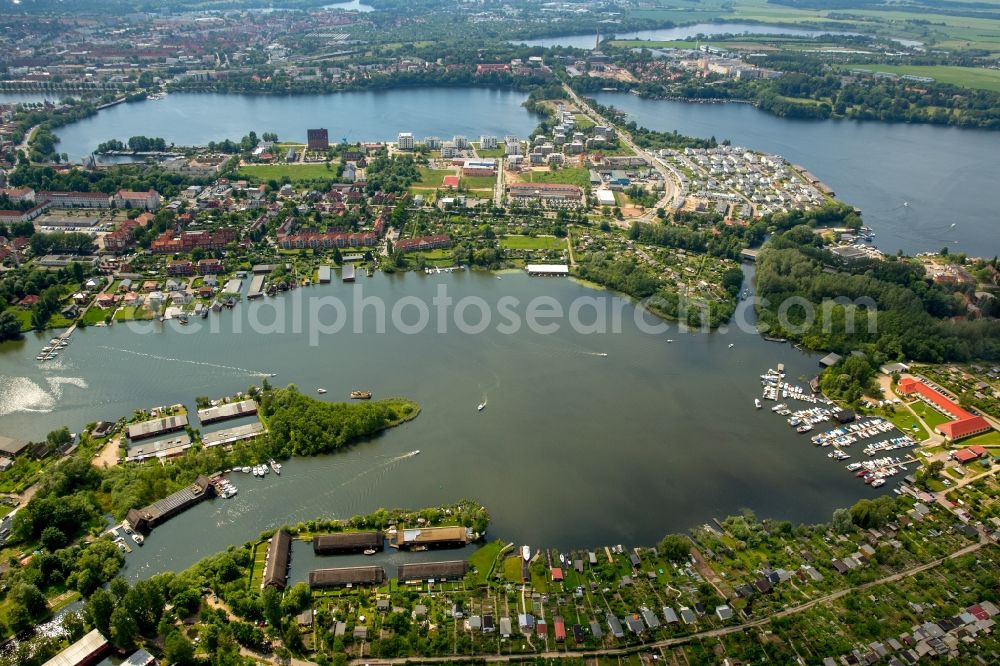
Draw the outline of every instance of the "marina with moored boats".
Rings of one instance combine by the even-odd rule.
[[[794,411],[784,402],[773,405],[770,411],[779,416],[786,417],[787,422],[797,433],[805,434],[827,423],[834,423],[839,425],[809,437],[811,443],[818,448],[831,447],[826,457],[843,462],[852,456],[844,450],[859,441],[870,440],[893,433],[898,435],[869,443],[862,451],[868,457],[914,446],[917,442],[907,434],[899,432],[894,424],[881,417],[859,419],[852,411],[843,409],[821,394],[808,393],[800,387],[786,382],[783,368],[769,370],[760,376],[763,389],[762,396],[763,400],[798,400],[819,405],[824,405]],[[883,486],[889,478],[897,474],[908,465],[918,462],[911,455],[904,458],[886,456],[848,464],[845,468],[874,489]],[[754,399],[756,409],[761,409],[761,399]]]

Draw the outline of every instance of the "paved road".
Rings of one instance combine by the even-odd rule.
[[[564,83],[563,88],[580,111],[587,115],[598,124],[614,127],[620,141],[634,151],[637,156],[643,157],[661,174],[664,185],[664,196],[640,218],[632,218],[649,220],[655,217],[657,209],[668,206],[680,191],[680,183],[676,179],[672,171],[663,164],[657,158],[635,144],[630,134],[619,128],[598,113],[576,94],[569,85]]]
[[[21,142],[17,145],[16,150],[19,151],[23,151],[27,157],[29,152],[28,145],[31,139],[36,131],[41,125],[35,125],[28,130],[25,134]]]

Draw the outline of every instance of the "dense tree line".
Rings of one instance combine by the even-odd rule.
[[[134,152],[162,152],[167,150],[167,143],[163,138],[155,137],[148,137],[140,135],[130,137],[126,142],[116,139],[112,139],[101,143],[97,147],[95,152],[99,154],[104,154],[114,152],[123,152],[127,150]]]
[[[212,179],[192,178],[168,172],[161,168],[139,164],[121,164],[105,169],[92,171],[77,168],[64,172],[59,172],[50,167],[20,166],[11,173],[8,179],[11,187],[30,187],[38,191],[102,192],[111,194],[121,189],[140,191],[157,190],[163,197],[172,197],[191,184],[207,185]]]
[[[887,260],[846,260],[826,250],[812,229],[803,225],[775,235],[758,257],[757,294],[766,301],[759,308],[761,319],[773,333],[801,340],[807,347],[845,353],[859,349],[867,352],[875,364],[888,359],[936,362],[1000,359],[1000,321],[990,318],[970,319],[966,307],[966,295],[958,287],[946,287],[928,280],[921,265],[891,257]],[[816,306],[814,317],[808,319],[805,308],[795,306],[787,309],[787,328],[778,319],[778,308],[795,296]],[[836,304],[837,298],[847,298],[848,304]],[[827,312],[818,306],[826,302]],[[862,304],[875,304],[873,309]]]
[[[671,132],[664,132],[652,130],[639,126],[633,121],[626,121],[624,114],[613,107],[601,105],[592,99],[587,99],[588,105],[605,118],[621,127],[630,133],[634,142],[639,146],[648,150],[655,150],[663,148],[681,149],[686,148],[710,148],[715,147],[719,144],[714,137],[704,139],[682,135],[675,130]]]
[[[747,101],[766,111],[782,117],[814,119],[837,118],[942,124],[966,127],[993,129],[1000,128],[1000,92],[962,87],[935,81],[919,82],[891,78],[863,76],[852,80],[842,79],[843,71],[833,69],[817,56],[783,50],[755,63],[784,73],[776,78],[734,80],[715,75],[702,79],[686,78],[679,82],[649,81],[627,87],[645,97],[680,99],[705,99],[725,101]],[[580,78],[572,82],[577,89],[593,88],[597,79],[587,81]],[[855,66],[877,71],[878,65],[866,61]],[[849,70],[854,63],[847,61],[841,67]]]

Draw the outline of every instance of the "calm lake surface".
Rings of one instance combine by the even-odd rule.
[[[73,92],[64,92],[60,93],[50,92],[43,93],[23,92],[0,92],[0,105],[16,103],[39,103],[47,101],[53,102],[57,102],[63,99],[74,97]]]
[[[527,96],[517,91],[476,88],[420,88],[395,90],[288,96],[178,93],[160,99],[117,105],[76,123],[58,129],[59,149],[75,161],[91,152],[101,142],[114,138],[126,140],[135,135],[157,136],[179,145],[204,145],[211,141],[238,140],[252,130],[259,134],[276,131],[280,140],[305,142],[307,128],[329,128],[330,141],[395,140],[400,132],[413,132],[418,141],[429,135],[449,139],[456,134],[477,140],[481,134],[500,136],[513,134],[525,137],[538,125],[538,119],[521,106]]]
[[[788,35],[814,37],[822,35],[848,35],[853,33],[832,31],[812,30],[788,27],[741,23],[701,23],[680,27],[621,32],[611,31],[616,39],[662,41],[685,40],[701,35],[707,37],[744,34],[763,35]],[[550,48],[558,46],[588,49],[594,48],[596,41],[596,33],[554,36],[527,40],[520,42],[530,46],[539,46]],[[602,39],[610,36],[602,31]]]
[[[645,99],[626,93],[596,93],[598,102],[624,110],[637,125],[694,136],[733,140],[735,144],[782,155],[791,162],[805,167],[834,190],[838,198],[861,208],[865,222],[875,230],[877,247],[890,254],[901,248],[907,253],[937,251],[946,246],[952,251],[990,257],[1000,253],[1000,219],[997,215],[994,192],[1000,167],[1000,132],[927,125],[836,120],[793,120],[780,118],[743,104],[701,104]]]
[[[65,423],[75,430],[91,420],[118,418],[137,408],[181,402],[193,409],[196,395],[225,396],[259,382],[262,374],[277,373],[274,384],[294,383],[308,395],[323,387],[332,401],[345,399],[351,389],[371,389],[377,396],[401,395],[417,399],[424,410],[417,420],[332,455],[286,461],[281,477],[232,476],[240,492],[234,499],[205,502],[153,531],[145,547],[128,556],[130,576],[186,567],[203,556],[251,539],[264,529],[321,516],[346,517],[384,507],[421,507],[471,498],[484,502],[492,514],[490,536],[538,546],[579,547],[610,543],[653,543],[668,531],[681,530],[749,506],[761,515],[804,521],[827,520],[833,509],[874,493],[772,413],[752,407],[760,391],[758,374],[782,361],[792,382],[817,374],[817,359],[736,329],[708,334],[669,331],[653,336],[636,328],[632,304],[569,280],[529,278],[522,273],[448,275],[377,275],[352,285],[337,284],[301,290],[283,298],[263,300],[214,317],[227,332],[238,318],[245,333],[227,334],[152,323],[150,334],[138,334],[121,325],[77,331],[67,352],[53,365],[33,361],[46,336],[0,347],[0,432],[33,438]],[[310,347],[308,332],[270,335],[249,332],[250,317],[272,323],[276,306],[291,311],[293,298],[326,295],[348,300],[355,295],[378,296],[391,305],[408,295],[430,302],[442,284],[456,303],[466,296],[480,296],[493,305],[502,295],[519,299],[522,320],[529,300],[547,295],[567,309],[576,298],[597,298],[607,310],[616,302],[623,310],[621,334],[574,333],[564,320],[555,334],[498,332],[500,317],[494,306],[492,324],[479,335],[434,329],[412,335],[399,332],[353,334],[353,324]],[[477,323],[479,310],[470,307],[465,320]],[[373,332],[374,313],[367,314],[366,329]],[[594,322],[589,306],[579,319]]]

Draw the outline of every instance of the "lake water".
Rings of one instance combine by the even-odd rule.
[[[737,23],[700,23],[681,27],[621,32],[613,31],[615,39],[630,40],[670,41],[691,39],[698,36],[711,37],[722,35],[746,34],[759,35],[785,35],[815,37],[822,35],[848,35],[853,33],[817,30],[757,24]],[[525,40],[521,43],[531,46],[550,48],[558,46],[586,49],[594,48],[596,41],[596,33],[554,36]],[[602,39],[608,36],[602,32]]]
[[[47,101],[53,102],[57,102],[63,99],[75,96],[70,92],[60,93],[6,92],[0,91],[0,105],[16,103],[39,103]]]
[[[116,105],[93,116],[57,130],[59,151],[68,153],[71,160],[77,161],[96,148],[99,143],[114,138],[125,140],[134,135],[158,136],[178,145],[204,145],[211,141],[238,140],[252,130],[258,133],[276,132],[281,140],[305,142],[307,128],[328,127],[330,141],[395,140],[399,132],[413,132],[417,140],[429,135],[444,138],[460,135],[477,140],[481,134],[501,136],[513,134],[525,137],[537,126],[539,120],[521,106],[527,96],[515,91],[478,88],[420,88],[379,91],[287,96],[177,93],[161,99]]]
[[[1000,253],[1000,224],[993,199],[1000,159],[1000,132],[928,125],[840,120],[786,120],[744,104],[701,104],[645,99],[626,93],[596,93],[594,99],[623,110],[640,126],[694,136],[733,140],[735,144],[782,155],[791,162],[803,166],[837,192],[837,197],[862,209],[865,222],[875,230],[877,247],[893,254],[898,248],[910,253],[947,248],[989,258]]]
[[[240,493],[234,499],[205,502],[153,531],[144,548],[129,556],[131,574],[184,567],[203,556],[254,538],[261,530],[320,516],[346,517],[384,507],[422,507],[474,497],[492,512],[491,536],[538,546],[579,547],[608,543],[652,544],[662,536],[749,507],[762,515],[808,522],[828,519],[833,509],[874,493],[772,413],[752,407],[760,391],[758,374],[783,361],[791,381],[802,383],[818,371],[817,359],[748,332],[682,333],[673,328],[655,336],[638,330],[632,304],[569,280],[530,278],[520,273],[448,275],[377,275],[352,285],[337,283],[247,305],[211,318],[230,330],[233,320],[275,322],[274,308],[308,296],[378,296],[391,305],[414,295],[428,303],[442,284],[456,302],[477,295],[492,304],[504,296],[519,299],[522,320],[529,300],[549,296],[566,308],[578,298],[607,299],[602,308],[622,307],[622,333],[602,335],[571,331],[564,320],[557,333],[501,333],[499,316],[479,335],[433,329],[412,335],[399,332],[353,334],[353,325],[310,346],[308,330],[280,335],[215,333],[152,323],[148,334],[139,334],[122,325],[77,331],[68,350],[53,364],[33,361],[47,335],[0,347],[0,433],[35,438],[64,423],[75,430],[87,422],[130,414],[134,409],[181,402],[192,408],[196,395],[227,396],[260,380],[260,374],[277,373],[273,384],[294,383],[309,395],[324,386],[329,400],[344,400],[351,389],[370,389],[378,396],[400,395],[415,398],[424,409],[418,419],[333,455],[288,460],[280,477],[233,476]],[[478,309],[469,308],[465,321],[478,322]],[[595,321],[589,305],[579,319]]]
[[[366,13],[374,11],[374,7],[360,2],[360,0],[353,0],[350,2],[343,2],[330,4],[323,6],[323,9],[334,10],[355,11],[361,13]]]

